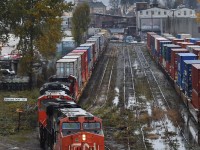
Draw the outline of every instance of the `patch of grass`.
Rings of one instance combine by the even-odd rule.
[[[155,134],[151,134],[153,133],[149,134],[146,136],[146,138],[154,140],[152,139],[158,139],[159,137],[159,135]]]
[[[163,112],[160,108],[154,107],[152,113],[152,119],[157,121],[161,119],[164,115],[164,110]]]
[[[18,123],[19,113],[16,112],[17,109],[21,109],[23,111],[21,114],[21,118],[20,129],[23,130],[29,130],[35,128],[35,127],[37,123],[37,116],[36,109],[37,99],[39,95],[39,89],[34,89],[30,91],[23,91],[7,92],[3,91],[5,92],[0,91],[0,124],[1,128],[0,130],[0,134],[3,135],[15,134],[18,126]],[[27,102],[5,102],[2,100],[6,97],[19,98],[27,98]]]
[[[172,121],[175,126],[179,126],[177,125],[179,124],[182,122],[181,119],[180,114],[175,110],[171,109],[167,111],[167,114]]]

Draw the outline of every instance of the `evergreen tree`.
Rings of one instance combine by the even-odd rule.
[[[80,45],[81,44],[83,40],[83,36],[86,32],[88,29],[88,27],[90,23],[90,9],[88,3],[85,3],[78,5],[75,10],[73,14],[72,21],[72,34],[74,38],[75,42],[76,40],[77,45]]]

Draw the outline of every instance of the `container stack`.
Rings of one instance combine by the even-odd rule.
[[[188,53],[190,52],[186,49],[181,48],[179,49],[172,49],[171,52],[171,70],[170,75],[173,80],[177,80],[177,54],[180,53]]]
[[[197,59],[197,55],[196,55],[193,53],[178,53],[177,56],[177,64],[178,68],[177,73],[178,71],[177,75],[178,74],[177,78],[178,76],[177,82],[178,86],[182,89],[183,89],[183,82],[182,80],[184,72],[184,60],[195,60]]]
[[[200,64],[200,60],[184,60],[183,71],[183,80],[182,78],[183,85],[182,87],[184,91],[186,96],[190,98],[191,98],[192,94],[192,65],[195,64]]]

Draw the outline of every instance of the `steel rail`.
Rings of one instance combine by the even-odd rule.
[[[149,64],[144,55],[140,47],[134,47],[135,50],[138,56],[138,58],[143,66],[143,70],[145,74],[147,77],[147,79],[150,89],[151,90],[154,101],[155,102],[156,102],[158,107],[160,107],[164,110],[171,109],[168,102],[167,101],[162,91],[160,86],[159,85],[157,80],[152,71],[148,65]],[[189,143],[185,136],[184,135],[181,131],[182,131],[180,126],[179,125],[177,121],[176,122],[177,128],[178,128],[184,139],[189,146]],[[164,118],[162,118],[162,125],[164,125],[165,130],[168,131],[164,121]],[[167,108],[165,108],[165,106],[162,102],[162,98],[167,105]],[[149,67],[148,68],[148,70],[146,67],[146,71],[144,68],[144,65]],[[159,95],[160,101],[157,100],[159,99],[155,97],[158,97]],[[170,137],[168,135],[168,139],[171,141]],[[154,91],[157,90],[156,87],[157,85],[158,91]],[[166,114],[165,117],[167,117]],[[173,148],[176,149],[176,147]],[[155,87],[150,87],[153,86]],[[173,142],[172,145],[173,147]],[[141,52],[138,52],[139,51]]]
[[[131,48],[130,45],[126,46],[127,55],[125,55],[124,46],[123,49],[124,65],[124,102],[126,99],[126,87],[128,92],[127,100],[127,102],[130,94],[131,93],[132,93],[135,103],[136,106],[138,102],[138,101],[136,97],[135,85],[134,78],[133,70],[132,65],[130,54],[130,48]],[[145,138],[142,125],[141,126],[141,122],[138,121],[138,122],[140,126],[142,138],[142,142],[144,146],[145,149],[147,150],[146,141],[145,143]],[[135,113],[137,120],[139,120],[138,117],[137,112],[140,111],[138,107],[136,107]],[[127,105],[124,105],[125,110],[126,109],[130,109],[132,112],[133,108],[133,105],[135,104],[133,104],[129,106],[131,107],[129,108],[125,106]],[[130,150],[129,139],[128,141],[128,147]],[[126,66],[126,62],[128,62],[128,66]],[[131,80],[129,79],[131,76]],[[130,81],[131,85],[129,83]],[[141,141],[141,139],[138,140]],[[126,70],[127,67],[127,72]],[[128,58],[127,56],[128,54]]]

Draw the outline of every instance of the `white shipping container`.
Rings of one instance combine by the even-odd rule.
[[[67,55],[61,58],[64,59],[76,59],[77,61],[77,77],[76,75],[77,78],[77,82],[78,80],[79,87],[82,87],[82,83],[81,68],[81,56],[79,55]]]
[[[190,53],[192,53],[192,49],[195,48],[200,48],[200,46],[198,45],[187,45],[186,49],[189,50]]]
[[[79,60],[75,59],[59,59],[58,61],[57,59],[56,66],[56,75],[58,76],[65,77],[69,77],[67,76],[72,75],[76,77],[78,76],[77,69],[77,61]]]

